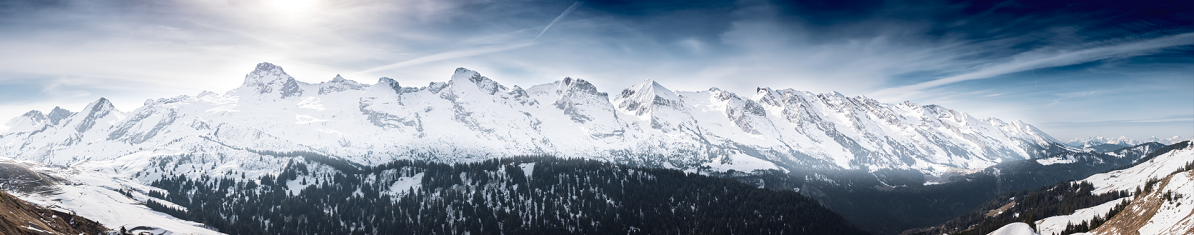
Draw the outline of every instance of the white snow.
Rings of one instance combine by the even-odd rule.
[[[1069,215],[1054,216],[1035,221],[1038,231],[1042,234],[1060,234],[1061,231],[1065,230],[1067,224],[1077,225],[1085,221],[1089,221],[1096,216],[1104,216],[1119,203],[1130,200],[1127,198],[1120,198],[1122,199],[1113,200],[1096,206],[1080,209]]]
[[[1067,145],[1079,148],[1086,148],[1104,144],[1127,145],[1129,146],[1141,144],[1147,142],[1156,142],[1167,145],[1193,139],[1192,137],[1187,137],[1175,136],[1163,139],[1155,136],[1142,140],[1137,140],[1129,138],[1125,136],[1115,137],[1114,138],[1108,137],[1096,136],[1094,137],[1082,137],[1069,140],[1064,143]]]
[[[317,97],[305,97],[297,106],[300,108],[311,109],[321,111],[326,109],[322,106],[322,105],[319,98]]]
[[[1171,192],[1174,194],[1181,194],[1180,199],[1168,201],[1163,203],[1154,216],[1149,219],[1147,223],[1138,230],[1139,234],[1183,234],[1194,229],[1194,171],[1187,171],[1173,175],[1168,184],[1163,188],[1158,188],[1159,192]]]
[[[1014,222],[1006,225],[988,234],[989,235],[1041,235],[1033,231],[1031,227],[1027,224],[1022,222]]]
[[[114,175],[108,165],[104,163],[81,165],[65,169],[58,169],[31,162],[0,159],[5,161],[24,165],[35,171],[68,180],[70,184],[57,184],[58,192],[49,194],[28,194],[13,192],[17,197],[40,206],[73,212],[86,218],[94,220],[109,228],[145,226],[158,227],[175,233],[190,234],[222,234],[200,227],[203,224],[178,219],[161,212],[154,211],[143,205],[137,198],[147,198],[137,192],[134,199],[115,191],[119,189],[139,189],[146,190],[154,188],[141,184],[133,179]],[[175,207],[178,205],[166,204]]]
[[[1046,158],[1038,159],[1035,161],[1042,165],[1063,164],[1068,164],[1076,162],[1076,158],[1058,157],[1049,157],[1051,158]]]
[[[625,160],[690,169],[704,165],[726,170],[787,169],[786,162],[806,162],[805,157],[831,163],[820,167],[855,169],[893,168],[922,170],[938,176],[951,169],[980,169],[1006,159],[1028,159],[1036,148],[1057,141],[1030,125],[991,118],[982,119],[938,106],[909,103],[887,104],[864,97],[847,97],[837,92],[822,94],[786,89],[760,88],[755,94],[741,95],[714,88],[702,91],[673,91],[650,79],[623,91],[603,93],[583,79],[567,79],[525,88],[504,86],[472,70],[458,69],[447,83],[437,82],[421,87],[403,87],[387,77],[370,86],[339,77],[317,85],[296,80],[279,67],[265,62],[245,77],[242,86],[222,94],[210,92],[148,101],[128,114],[94,102],[55,126],[35,118],[18,119],[4,123],[12,128],[0,138],[0,155],[58,165],[68,165],[84,161],[110,160],[141,151],[171,150],[210,156],[237,156],[217,159],[215,165],[251,162],[259,156],[244,153],[246,149],[282,152],[315,151],[365,165],[381,164],[400,158],[446,162],[471,162],[518,155],[538,154],[605,160]],[[855,143],[873,155],[860,162],[847,143]],[[96,123],[89,129],[79,123]],[[407,156],[453,156],[441,158]],[[748,151],[752,158],[740,156]]]
[[[718,161],[707,163],[704,165],[711,167],[711,170],[719,172],[723,172],[731,170],[749,173],[758,170],[780,169],[774,163],[743,154],[732,154],[726,163]]]
[[[504,86],[469,69],[457,69],[447,82],[436,82],[420,87],[403,87],[387,77],[372,85],[359,84],[338,76],[329,82],[315,84],[298,81],[273,64],[263,63],[245,77],[241,87],[219,94],[211,92],[146,101],[144,105],[128,112],[117,110],[105,99],[97,100],[55,125],[36,115],[4,122],[8,128],[0,138],[0,156],[75,169],[71,177],[94,179],[91,185],[140,187],[169,173],[190,177],[242,175],[251,178],[277,173],[290,158],[263,156],[250,151],[317,152],[367,166],[405,159],[447,162],[474,162],[501,157],[542,154],[568,158],[639,162],[683,170],[706,166],[713,170],[750,172],[761,169],[788,169],[787,162],[808,162],[809,158],[828,164],[813,167],[853,169],[896,168],[922,170],[934,176],[965,169],[980,169],[1007,159],[1029,159],[1037,148],[1058,141],[1024,122],[975,117],[936,105],[920,105],[909,102],[890,104],[859,96],[851,98],[836,92],[820,94],[790,89],[759,88],[754,94],[741,95],[715,88],[699,91],[673,91],[651,80],[620,91],[600,92],[586,80],[570,78],[527,88]],[[403,184],[390,187],[396,192],[419,186],[413,176]],[[104,189],[79,187],[75,193],[101,194]],[[128,223],[127,218],[101,218],[106,223]],[[872,153],[864,159],[854,155],[858,149]],[[306,186],[288,184],[292,194]]]
[[[296,124],[303,124],[319,122],[325,122],[328,120],[324,120],[316,118],[311,116],[305,115],[296,115]]]
[[[36,227],[25,225],[27,226],[23,226],[27,229],[42,233],[47,234],[55,234],[52,232],[40,229]]]
[[[410,177],[401,177],[396,180],[390,188],[389,192],[392,196],[397,197],[401,196],[414,191],[420,189],[422,179],[425,173],[418,173]]]
[[[1161,179],[1188,163],[1194,161],[1194,145],[1191,145],[1184,149],[1173,150],[1169,152],[1158,156],[1131,168],[1093,175],[1083,180],[1092,183],[1096,189],[1091,193],[1100,194],[1115,191],[1126,190],[1131,191],[1143,186],[1150,179]]]
[[[536,163],[531,162],[533,163],[525,163],[519,164],[519,166],[523,172],[525,176],[525,177],[529,179],[533,174],[533,170]]]
[[[298,176],[296,179],[287,181],[286,183],[287,193],[292,196],[300,194],[302,190],[313,185],[314,185],[315,179],[316,178],[308,176],[302,175],[304,176]],[[307,184],[303,184],[304,180]]]

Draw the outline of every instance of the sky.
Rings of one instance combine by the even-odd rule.
[[[340,76],[370,85],[387,76],[414,88],[448,80],[456,67],[470,68],[505,85],[528,87],[570,77],[588,80],[604,92],[614,93],[650,78],[673,90],[696,91],[716,87],[750,97],[758,87],[863,96],[888,103],[937,104],[981,118],[989,117],[1026,122],[1061,140],[1093,136],[1126,136],[1132,138],[1194,136],[1194,1],[881,1],[784,1],[780,0],[702,1],[618,1],[320,0],[0,0],[0,121],[34,110],[49,111],[56,105],[74,111],[104,96],[125,112],[136,109],[147,99],[193,95],[205,90],[222,92],[236,88],[259,62],[272,62],[300,81],[316,83]]]

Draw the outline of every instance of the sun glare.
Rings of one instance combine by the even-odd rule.
[[[273,10],[285,17],[302,17],[316,8],[319,4],[319,0],[266,0],[267,5]]]

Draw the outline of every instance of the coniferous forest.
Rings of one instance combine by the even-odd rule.
[[[185,177],[167,177],[151,184],[166,192],[147,192],[151,196],[177,205],[181,208],[150,200],[146,204],[152,208],[184,219],[201,222],[229,234],[867,234],[838,215],[796,192],[767,190],[730,179],[710,177],[673,170],[636,168],[595,161],[546,157],[519,157],[464,164],[445,164],[402,160],[349,172],[338,170],[310,159],[291,162],[280,175],[250,179],[237,177],[189,179]]]

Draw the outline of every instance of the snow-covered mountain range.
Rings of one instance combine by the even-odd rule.
[[[1077,148],[1091,148],[1102,145],[1132,146],[1148,142],[1156,142],[1162,144],[1168,145],[1191,139],[1191,137],[1174,136],[1169,138],[1165,138],[1151,137],[1145,140],[1137,140],[1123,136],[1117,137],[1108,137],[1097,136],[1093,137],[1086,137],[1076,138],[1065,142],[1066,145]]]
[[[685,169],[750,171],[756,169],[912,169],[934,174],[960,169],[979,169],[1007,160],[1017,160],[1046,156],[1048,149],[1059,148],[1061,142],[1024,122],[975,117],[936,105],[920,105],[908,102],[890,104],[859,96],[851,98],[839,93],[818,94],[790,89],[758,88],[755,94],[741,95],[714,88],[702,91],[673,91],[649,80],[612,94],[598,91],[588,80],[569,78],[525,88],[517,86],[508,87],[468,69],[458,68],[447,82],[434,82],[422,87],[403,86],[391,78],[380,78],[376,84],[363,84],[337,76],[329,81],[314,84],[297,81],[274,64],[262,63],[246,76],[241,86],[221,94],[211,92],[145,101],[143,106],[127,112],[118,110],[103,97],[76,112],[57,107],[47,114],[34,110],[8,121],[0,137],[0,156],[58,165],[132,157],[148,159],[185,154],[196,156],[205,165],[194,172],[227,172],[240,169],[281,167],[260,159],[261,151],[320,153],[367,166],[399,159],[463,162],[518,155],[549,155],[598,159],[617,163]]]

